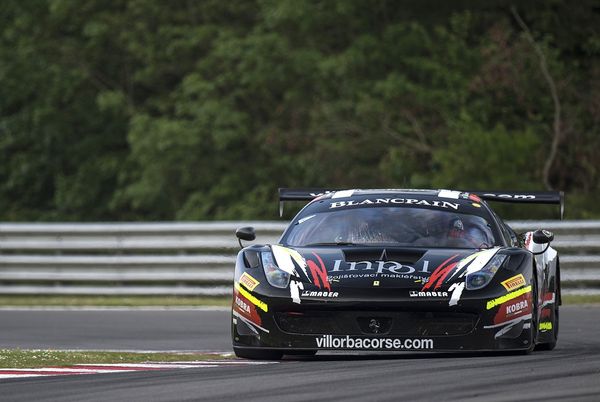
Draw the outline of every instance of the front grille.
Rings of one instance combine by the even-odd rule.
[[[358,311],[307,311],[305,312],[279,312],[275,314],[277,324],[282,331],[294,334],[309,334],[356,335],[375,335],[373,334],[404,336],[446,336],[467,334],[475,328],[479,315],[470,313],[434,312],[402,312]]]

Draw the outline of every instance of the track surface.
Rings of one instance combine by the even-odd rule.
[[[457,355],[378,354],[358,355],[323,354],[313,359],[288,361],[273,365],[179,370],[174,371],[8,380],[0,382],[3,401],[29,400],[44,401],[96,401],[117,400],[140,401],[163,401],[208,400],[212,401],[253,400],[301,401],[312,400],[376,401],[419,400],[477,400],[494,401],[539,400],[598,401],[600,396],[600,307],[564,307],[561,311],[561,336],[558,347],[553,352],[537,352],[530,355]],[[17,333],[38,328],[37,337],[43,337],[47,330],[45,326],[58,316],[62,327],[54,326],[48,342],[57,342],[61,332],[69,338],[63,345],[71,348],[104,346],[111,349],[129,348],[133,345],[140,349],[157,348],[174,349],[184,344],[183,349],[210,349],[201,342],[212,337],[212,346],[227,345],[229,314],[225,312],[186,312],[169,311],[152,314],[145,312],[107,312],[103,322],[97,323],[95,314],[86,317],[46,312],[46,321],[24,324],[37,317],[33,312],[19,312],[18,326],[8,320],[10,312],[0,312],[3,327],[0,344],[18,346]],[[90,335],[85,331],[106,325],[114,337],[101,341],[92,336],[92,340],[79,340],[73,333]],[[31,347],[37,338],[30,336],[22,340],[21,347]],[[160,327],[159,341],[153,341],[153,334],[145,331]],[[4,332],[8,325],[12,339],[5,341]],[[201,332],[184,332],[195,327]],[[201,324],[189,324],[190,320]]]
[[[182,350],[231,351],[229,313],[222,311],[192,311],[162,310],[144,311],[136,310],[114,311],[26,311],[0,311],[0,348],[49,349],[89,349],[130,350]]]

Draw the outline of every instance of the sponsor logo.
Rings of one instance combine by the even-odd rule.
[[[319,297],[334,298],[339,296],[338,292],[317,291],[310,291],[306,290],[302,292],[301,296],[306,297]]]
[[[536,199],[535,195],[525,194],[501,194],[487,193],[482,195],[485,197],[505,198],[508,199]]]
[[[357,201],[352,200],[348,201],[339,201],[330,203],[330,209],[342,207],[347,207],[365,205],[392,204],[417,205],[422,206],[429,206],[457,210],[458,210],[460,204],[446,201],[434,200],[429,201],[425,200],[402,198],[378,198],[374,200],[368,199]]]
[[[384,349],[407,350],[413,350],[434,349],[433,339],[408,339],[386,338],[367,338],[353,337],[346,335],[345,337],[341,336],[324,335],[315,339],[317,348],[342,349]]]
[[[249,305],[243,300],[237,296],[235,298],[235,304],[244,312],[248,314],[252,314],[251,313],[250,305]]]
[[[521,312],[522,310],[526,309],[530,306],[529,305],[527,300],[523,300],[516,303],[507,305],[505,308],[506,308],[506,316]]]
[[[486,309],[489,310],[508,301],[528,293],[531,292],[532,287],[530,285],[525,287],[492,300],[487,301]]]
[[[547,331],[552,330],[553,326],[551,321],[546,321],[548,322],[540,322],[539,326],[539,330],[543,331]]]
[[[444,291],[410,291],[409,294],[410,297],[448,297],[448,292]]]
[[[526,283],[524,276],[522,274],[518,274],[518,275],[512,277],[506,280],[501,282],[502,286],[508,291],[512,291],[520,287],[525,285]]]
[[[239,282],[243,284],[249,291],[253,291],[258,285],[260,282],[247,273],[245,271],[240,278]]]
[[[416,268],[412,266],[406,265],[396,261],[385,261],[381,260],[375,261],[368,261],[350,262],[342,266],[343,260],[338,259],[334,261],[334,266],[330,273],[333,274],[337,272],[366,271],[373,271],[380,275],[385,273],[406,275],[416,273]],[[429,261],[424,261],[423,265],[419,272],[428,274]]]
[[[252,295],[245,289],[241,286],[237,284],[235,286],[236,290],[250,302],[265,312],[268,312],[268,305],[264,302],[258,299]]]

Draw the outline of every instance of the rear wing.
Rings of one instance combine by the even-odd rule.
[[[474,194],[487,201],[497,202],[518,203],[541,204],[555,204],[560,206],[560,219],[562,220],[564,215],[565,197],[564,192],[560,191],[520,191],[466,191],[473,194]]]
[[[283,207],[285,201],[309,201],[322,195],[328,194],[339,190],[334,189],[312,188],[300,188],[296,189],[290,188],[279,188],[279,208],[280,218],[283,214]]]
[[[563,219],[564,214],[565,196],[563,191],[489,191],[471,190],[473,191],[464,191],[469,193],[474,194],[487,201],[498,202],[536,204],[555,204],[560,206],[560,219]],[[283,214],[283,205],[285,201],[309,201],[320,196],[338,191],[340,189],[306,188],[300,188],[296,189],[290,188],[279,188],[280,216]]]

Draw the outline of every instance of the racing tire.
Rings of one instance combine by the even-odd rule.
[[[281,360],[283,356],[283,352],[273,350],[255,349],[249,349],[243,348],[233,347],[235,355],[240,358],[255,360]]]
[[[538,324],[538,316],[537,311],[538,307],[537,280],[536,269],[534,265],[532,273],[532,315],[530,328],[531,336],[531,342],[530,346],[526,349],[522,351],[522,354],[529,354],[533,352],[537,347],[536,345],[537,339],[539,322]]]

